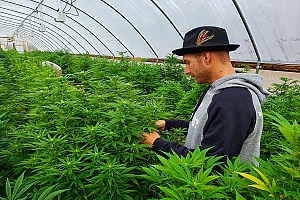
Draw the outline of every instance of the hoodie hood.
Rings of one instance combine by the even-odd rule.
[[[217,91],[225,88],[232,87],[243,87],[247,88],[252,91],[256,94],[261,104],[264,103],[270,94],[267,90],[262,87],[263,79],[264,78],[260,75],[256,74],[239,73],[237,74],[233,74],[222,78],[217,80],[211,84],[211,89],[217,90]]]

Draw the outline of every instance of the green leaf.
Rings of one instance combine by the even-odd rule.
[[[185,198],[182,196],[183,195],[177,192],[172,188],[172,189],[165,187],[159,186],[160,189],[164,192],[165,192],[166,196],[168,196],[172,198],[173,199],[181,200]]]
[[[5,190],[6,188],[6,192],[8,199],[11,199],[11,186],[8,178],[7,177],[6,185]]]
[[[274,125],[278,127],[280,131],[284,136],[289,143],[293,145],[297,145],[296,140],[297,136],[298,138],[300,134],[300,130],[298,129],[297,131],[298,126],[296,124],[298,123],[294,123],[293,125],[290,124],[288,120],[287,120],[282,116],[279,114],[275,113],[277,117],[271,115],[265,114],[272,119],[278,123],[273,123]]]
[[[39,200],[45,200],[46,197],[51,191],[55,186],[54,184],[53,186],[51,186],[43,191],[43,192],[38,199]]]
[[[12,195],[12,199],[14,199],[15,198],[18,191],[23,181],[25,172],[25,170],[18,178],[16,181]]]
[[[17,199],[20,200],[24,200],[28,198],[26,197],[25,197],[21,199]]]
[[[259,172],[260,177],[261,176],[265,183],[270,184],[270,181],[269,180],[261,171],[254,167],[252,167],[258,174]]]
[[[81,186],[79,187],[83,189],[84,188],[83,183],[79,180],[76,181],[77,185]]]
[[[259,189],[261,189],[267,191],[271,193],[271,190],[266,186],[264,182],[263,182],[259,179],[251,175],[244,173],[240,172],[236,172],[240,175],[250,180],[251,180],[257,184],[258,185],[251,185],[249,186],[255,187]]]
[[[237,190],[236,191],[236,198],[234,199],[239,200],[246,200],[243,196],[242,198],[242,194],[241,196]]]
[[[289,167],[285,166],[283,163],[279,163],[279,165],[283,167],[290,175],[292,178],[293,179],[297,177],[298,178],[300,178],[300,174],[298,169],[296,169]]]
[[[155,183],[160,182],[160,181],[162,178],[162,176],[160,175],[158,170],[152,167],[146,168],[147,167],[142,167],[142,169],[149,175],[144,174],[140,175],[142,177],[150,181],[155,182]]]
[[[21,191],[15,196],[15,199],[17,199],[23,194],[34,184],[36,183],[34,182],[30,184],[25,186],[26,187],[23,187]]]
[[[269,192],[272,192],[269,190],[270,189],[262,185],[251,184],[253,185],[249,185],[249,186],[262,190]]]
[[[212,167],[205,170],[204,171],[203,166],[199,171],[197,175],[193,178],[195,182],[196,182],[202,185],[205,185],[211,181],[218,178],[220,177],[217,175],[208,175],[211,173]]]
[[[32,200],[37,200],[37,194],[35,194]]]
[[[181,177],[176,177],[179,178],[189,179],[191,178],[191,174],[189,172],[191,171],[187,170],[186,173],[183,168],[177,164],[176,163],[172,163],[172,165],[175,170],[178,174],[179,175],[181,175]]]
[[[170,163],[167,159],[162,156],[158,155],[158,157],[161,163],[165,166],[169,168],[173,168],[172,167]],[[172,154],[167,153],[165,154],[170,156]],[[154,166],[155,168],[160,165],[156,165],[158,166]]]
[[[121,194],[120,196],[124,199],[129,200],[133,200],[131,197],[126,194]]]
[[[58,195],[70,189],[65,189],[63,190],[59,190],[52,193],[47,196],[44,200],[51,200]]]

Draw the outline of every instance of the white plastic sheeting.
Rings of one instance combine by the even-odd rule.
[[[262,62],[273,63],[300,63],[300,0],[236,0],[240,8],[254,40],[254,44],[251,41],[237,8],[232,0],[67,0],[0,0],[0,27],[1,35],[11,35],[15,34],[16,38],[26,39],[37,48],[43,51],[47,50],[52,51],[60,49],[67,49],[72,53],[88,53],[98,55],[119,56],[119,52],[127,52],[124,54],[131,57],[154,58],[165,58],[174,49],[182,46],[182,38],[187,31],[198,26],[207,25],[213,25],[223,27],[227,30],[230,42],[242,45],[237,51],[231,53],[232,60],[241,61],[257,61],[257,56],[252,45],[256,44]],[[67,14],[65,23],[54,22],[59,8],[64,9]],[[41,22],[46,25],[46,32],[39,32]],[[36,8],[39,12],[28,17]],[[42,6],[37,7],[40,2]],[[30,36],[33,31],[34,35]]]

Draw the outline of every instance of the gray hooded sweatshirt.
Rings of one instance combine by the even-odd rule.
[[[255,74],[246,74],[238,73],[221,78],[217,80],[208,87],[200,99],[194,110],[190,121],[176,120],[166,120],[166,131],[175,128],[187,128],[187,137],[183,146],[173,142],[168,142],[160,138],[155,140],[153,147],[154,150],[161,154],[161,152],[170,152],[174,151],[179,155],[186,156],[187,153],[194,150],[198,146],[202,149],[211,148],[207,154],[225,156],[229,158],[240,155],[242,162],[252,162],[257,165],[258,164],[254,157],[259,157],[260,153],[260,140],[262,132],[263,122],[263,118],[261,104],[267,99],[269,92],[262,88],[262,76]]]

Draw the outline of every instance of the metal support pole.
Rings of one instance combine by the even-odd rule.
[[[243,14],[236,0],[232,0],[240,16],[245,27],[250,39],[254,49],[257,57],[256,74],[258,74],[259,73],[261,58],[259,54],[259,52],[256,44],[252,34],[249,27]]]

